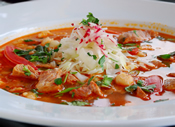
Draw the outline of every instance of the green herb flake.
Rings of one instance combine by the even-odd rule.
[[[76,38],[76,41],[80,40],[78,39],[80,38]]]
[[[133,30],[134,34],[138,37],[139,37],[136,30]]]
[[[39,93],[38,90],[39,89],[32,89],[31,92],[35,93],[36,97],[38,97],[38,95],[43,95],[43,93]]]
[[[60,47],[63,45],[61,44],[59,44],[55,50],[54,48],[54,52],[58,52]]]
[[[57,85],[61,85],[62,83],[62,78],[56,78],[54,81],[55,84]]]
[[[29,39],[25,39],[24,42],[33,42],[35,40]]]
[[[151,43],[153,42],[147,41],[142,41],[145,43]]]
[[[164,40],[166,39],[160,36],[157,36],[159,37],[155,37],[160,40]]]
[[[172,41],[175,42],[175,39],[171,38],[167,38],[166,40],[168,41]]]
[[[70,74],[77,74],[79,72],[70,72]]]
[[[109,87],[110,86],[113,79],[114,78],[109,77],[106,75],[104,75],[104,77],[102,81],[102,86],[105,87]]]
[[[84,85],[79,85],[81,86],[68,88],[60,92],[57,92],[55,97],[57,97],[61,94],[63,94],[71,91],[75,89],[77,89],[83,86]]]
[[[88,52],[87,54],[92,57],[93,57],[94,61],[95,59],[96,61],[97,57],[96,55],[92,55]]]
[[[168,99],[162,99],[156,100],[153,102],[157,103],[156,102],[168,101],[170,99],[166,98]]]
[[[66,58],[62,57],[61,60],[62,61]]]
[[[72,98],[74,98],[75,94],[75,92],[72,92]]]
[[[91,105],[87,102],[79,101],[73,101],[71,102],[62,102],[59,104],[64,104],[72,106],[80,106]]]
[[[169,54],[165,54],[157,56],[162,59],[168,59],[172,56]]]
[[[115,60],[116,59],[110,58],[108,58],[115,62],[119,62]]]
[[[117,45],[121,50],[122,48],[122,44],[117,44]]]
[[[88,81],[88,86],[94,77],[93,75]]]
[[[67,73],[64,79],[63,84],[66,82],[68,75],[68,73]]]
[[[98,25],[99,23],[99,19],[94,17],[92,13],[89,12],[89,14],[87,16],[88,19],[86,20],[84,19],[80,22],[84,25],[90,25],[87,23],[91,22],[94,23]]]
[[[119,65],[117,64],[115,64],[115,69],[119,69]]]
[[[132,85],[124,88],[126,89],[125,90],[130,93],[131,92],[132,92],[137,89],[138,85],[134,84],[136,85]]]
[[[48,48],[50,45],[50,43],[48,43],[44,45],[46,46],[44,47]]]
[[[103,39],[101,39],[101,45],[105,44],[104,43]]]
[[[21,93],[14,93],[12,94],[18,95]]]
[[[103,65],[105,61],[105,55],[104,55],[99,59],[98,63],[101,67],[104,72],[104,65]]]
[[[31,74],[31,71],[26,67],[28,66],[23,66],[23,70],[25,75],[28,76],[32,75]]]
[[[128,44],[124,44],[124,46],[135,46],[137,44],[135,43],[126,43]]]

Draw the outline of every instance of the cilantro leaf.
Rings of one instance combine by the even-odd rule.
[[[162,99],[156,100],[153,102],[157,103],[155,102],[160,102],[169,100],[168,97],[167,99]]]
[[[25,75],[28,76],[30,76],[31,75],[31,71],[25,66],[23,66],[23,70]]]
[[[24,42],[31,42],[35,40],[29,39],[25,39]]]
[[[114,78],[109,77],[106,75],[104,75],[104,77],[102,81],[102,87],[109,87],[110,86],[113,79]]]
[[[93,75],[88,81],[88,86],[94,77]]]
[[[40,93],[39,94],[38,89],[32,89],[31,92],[35,93],[35,94],[38,98],[38,95],[42,95],[44,93]]]
[[[61,85],[62,83],[62,78],[56,78],[54,81],[55,84],[57,85]]]
[[[90,56],[92,56],[95,61],[97,58],[97,56],[96,55],[92,55],[88,52],[87,54]]]
[[[168,59],[172,56],[169,54],[165,54],[157,56],[162,59]]]
[[[91,22],[96,24],[99,25],[99,19],[94,17],[92,13],[89,12],[89,14],[87,16],[88,19],[86,20],[84,19],[80,22],[84,25],[90,25],[87,23]]]
[[[70,74],[77,74],[79,72],[70,72]]]
[[[134,34],[138,37],[139,37],[136,30],[133,30]]]
[[[105,55],[104,55],[99,59],[98,63],[101,67],[104,72],[104,65],[103,65],[105,61]]]
[[[119,69],[119,65],[117,64],[115,64],[115,69]]]
[[[120,49],[122,49],[122,44],[117,44]]]
[[[72,106],[80,106],[91,105],[87,102],[79,101],[73,101],[71,102],[61,102],[61,104],[64,104]]]

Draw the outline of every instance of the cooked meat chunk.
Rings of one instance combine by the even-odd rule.
[[[61,77],[62,73],[62,71],[60,69],[56,68],[52,70],[43,71],[40,75],[39,77],[39,81],[36,85],[37,90],[38,88],[38,92],[44,93],[55,92],[62,90],[62,85],[56,85],[54,82],[54,80]]]
[[[72,90],[70,93],[72,94],[74,91],[75,95],[74,96],[78,98],[81,98],[88,97],[92,94],[94,93],[95,94],[101,97],[103,97],[103,94],[97,84],[93,81],[91,81],[89,85],[87,83],[81,87],[77,89]]]
[[[14,76],[23,77],[33,79],[38,79],[39,75],[37,70],[36,70],[32,67],[30,65],[18,64],[13,68],[12,75]],[[28,71],[28,75],[26,71],[26,69]]]
[[[136,93],[137,97],[138,97],[144,100],[149,100],[149,98],[147,94],[139,87],[137,87]]]
[[[175,90],[175,79],[166,79],[164,82],[164,89],[170,91],[171,91]]]
[[[156,32],[152,30],[144,30],[146,31],[140,30],[135,30],[131,31],[125,32],[120,35],[118,39],[119,41],[120,42],[124,44],[132,42],[138,42],[147,41],[153,38],[158,36],[158,32]]]
[[[67,77],[66,82],[69,84],[75,84],[78,80],[75,76],[69,73],[68,73],[66,74],[65,74],[64,78],[65,78],[67,74]]]
[[[155,68],[166,67],[168,66],[166,65],[160,61],[156,60],[154,60],[150,62],[152,63],[157,67]]]
[[[175,73],[170,73],[166,75],[169,77],[175,77]]]

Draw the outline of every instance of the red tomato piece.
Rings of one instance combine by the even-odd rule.
[[[132,55],[137,55],[139,53],[139,49],[138,48],[134,48],[130,50],[128,50],[128,54],[129,53]]]
[[[32,66],[36,71],[38,69],[33,63],[27,60],[26,59],[15,54],[14,51],[15,47],[13,46],[6,46],[4,52],[5,57],[10,61],[15,64],[20,64],[29,65]]]
[[[155,83],[156,87],[154,90],[156,92],[162,92],[163,88],[162,90],[163,82],[163,81],[161,77],[157,75],[153,75],[148,77],[145,79],[145,84],[146,86],[150,85],[154,85]]]

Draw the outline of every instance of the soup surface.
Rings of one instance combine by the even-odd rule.
[[[152,30],[142,30],[138,29],[102,26],[99,24],[99,20],[89,13],[87,20],[83,19],[79,25],[72,24],[73,27],[40,32],[24,36],[11,41],[1,46],[0,59],[0,87],[5,90],[14,94],[28,98],[41,101],[62,104],[81,106],[113,106],[136,105],[145,102],[159,102],[174,99],[175,81],[175,67],[174,63],[175,59],[175,53],[174,49],[175,45],[175,37],[157,32]]]

